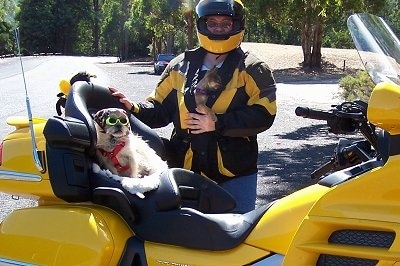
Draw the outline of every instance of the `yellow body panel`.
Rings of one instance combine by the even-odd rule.
[[[268,214],[261,218],[261,219],[251,234],[246,238],[245,243],[278,253],[282,254],[286,254],[289,245],[299,225],[317,200],[330,189],[319,185],[313,185],[283,198],[278,201],[268,210]]]
[[[171,246],[148,242],[145,245],[147,262],[149,266],[156,265],[190,265],[213,266],[217,265],[222,266],[248,265],[250,263],[255,261],[264,256],[268,255],[269,252],[246,244],[242,244],[232,250],[224,251],[193,250],[180,247]]]
[[[368,111],[367,116],[369,121],[375,125],[389,132],[393,135],[400,134],[400,122],[399,124],[400,116],[400,86],[392,83],[386,82],[382,82],[377,85],[372,92],[368,105]]]
[[[285,258],[284,265],[315,265],[319,254],[329,254],[348,257],[358,257],[368,259],[382,260],[378,265],[392,265],[400,260],[400,239],[396,237],[390,249],[383,248],[361,247],[328,243],[329,236],[335,231],[344,229],[351,230],[360,230],[394,232],[398,235],[400,234],[400,197],[399,176],[400,154],[389,158],[385,166],[365,173],[354,179],[336,187],[331,190],[315,204],[297,232]]]
[[[5,136],[2,143],[3,146],[2,161],[0,168],[0,186],[2,192],[29,198],[39,199],[43,201],[56,201],[60,200],[53,193],[49,179],[48,171],[46,171],[46,164],[45,157],[43,160],[45,172],[41,173],[36,167],[33,159],[31,135],[27,117],[11,117],[6,120],[9,125],[16,127],[15,131]],[[47,120],[42,118],[33,118],[35,138],[38,151],[45,152],[46,146],[46,142],[43,133],[44,126]]]
[[[33,264],[44,265],[117,265],[127,241],[133,234],[129,228],[117,214],[105,208],[93,206],[56,205],[58,206],[42,206],[17,210],[8,216],[0,226],[0,258],[15,261]]]

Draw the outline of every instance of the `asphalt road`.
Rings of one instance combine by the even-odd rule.
[[[261,205],[283,196],[315,182],[310,179],[311,172],[329,159],[333,152],[334,146],[339,137],[328,133],[324,122],[300,118],[295,116],[294,110],[299,105],[322,109],[329,109],[331,104],[335,104],[339,102],[336,96],[338,89],[337,81],[327,81],[323,83],[314,82],[309,83],[289,84],[277,83],[277,95],[278,113],[274,125],[268,130],[258,136],[260,149],[257,204]],[[150,93],[157,83],[159,76],[154,74],[152,65],[134,63],[117,63],[115,58],[100,57],[94,58],[55,56],[48,57],[23,57],[23,63],[29,99],[34,116],[49,117],[56,115],[55,106],[58,90],[58,84],[61,79],[69,78],[80,70],[85,70],[98,76],[94,82],[107,86],[112,86],[118,88],[134,99],[140,100]],[[26,97],[23,80],[21,73],[20,61],[16,58],[0,59],[0,104],[1,108],[0,117],[0,138],[13,129],[5,123],[5,119],[10,116],[19,115],[26,116]],[[0,221],[4,218],[6,214],[17,208],[35,205],[36,201],[16,198],[0,192]],[[161,136],[169,136],[172,127],[157,130]]]

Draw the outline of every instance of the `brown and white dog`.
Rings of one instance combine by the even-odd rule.
[[[210,92],[217,91],[221,86],[221,79],[219,75],[218,74],[218,68],[214,66],[214,67],[210,69],[206,72],[204,76],[199,82],[196,87],[194,91],[195,100],[196,104],[197,107],[202,106],[206,106],[206,102],[207,102],[209,95]]]
[[[143,197],[143,192],[149,191],[157,188],[159,183],[159,173],[167,169],[167,165],[145,141],[139,136],[131,131],[129,119],[125,110],[117,108],[106,108],[95,113],[94,118],[97,135],[97,148],[96,153],[99,164],[105,169],[108,176],[116,180],[121,182],[122,186],[131,193]],[[100,166],[94,165],[93,169],[95,172],[100,171]]]

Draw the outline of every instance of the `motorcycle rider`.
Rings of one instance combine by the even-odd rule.
[[[184,52],[172,60],[163,73],[157,86],[145,101],[137,103],[130,100],[118,90],[110,88],[114,95],[137,117],[146,124],[153,128],[163,127],[172,122],[174,126],[174,131],[167,146],[168,160],[169,166],[189,169],[202,174],[215,181],[232,194],[237,203],[235,212],[243,213],[254,209],[257,191],[257,168],[258,150],[257,135],[271,127],[276,116],[276,87],[274,77],[268,65],[240,47],[244,35],[245,23],[244,6],[240,0],[201,0],[196,7],[197,36],[201,47]],[[194,94],[197,85],[207,71],[215,66],[218,68],[218,74],[221,78],[221,88],[214,92],[207,92],[209,96],[205,106],[196,106]]]

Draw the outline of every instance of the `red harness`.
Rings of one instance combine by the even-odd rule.
[[[120,142],[122,143],[117,144],[115,148],[110,152],[100,149],[99,150],[103,156],[108,158],[111,159],[111,160],[119,173],[125,171],[129,169],[129,164],[125,166],[122,166],[119,162],[116,156],[125,145],[125,142]]]

